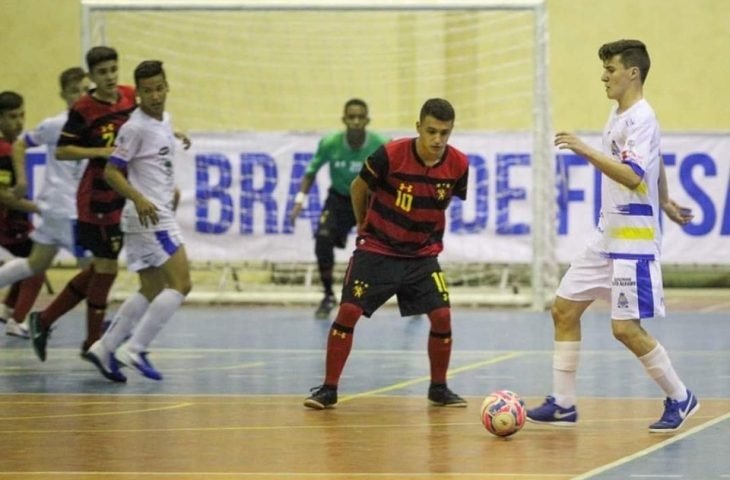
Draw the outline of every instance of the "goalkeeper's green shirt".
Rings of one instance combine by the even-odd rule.
[[[318,171],[325,163],[329,163],[331,182],[331,188],[336,192],[345,196],[350,196],[350,184],[359,173],[365,160],[378,148],[389,141],[386,137],[370,131],[366,131],[366,138],[361,148],[355,150],[351,148],[346,139],[346,132],[342,131],[328,135],[321,139],[312,161],[308,165],[305,175],[314,177]]]

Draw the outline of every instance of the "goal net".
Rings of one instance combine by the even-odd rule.
[[[451,226],[442,260],[455,300],[460,286],[475,288],[468,302],[520,304],[543,308],[556,283],[555,236],[555,172],[547,81],[547,30],[544,0],[460,1],[413,0],[249,1],[82,0],[82,55],[93,45],[111,45],[119,52],[122,82],[131,83],[133,68],[144,59],[163,60],[172,90],[167,102],[177,128],[191,132],[194,142],[190,174],[183,173],[180,221],[184,229],[195,269],[211,282],[208,288],[197,282],[194,294],[209,301],[235,301],[258,290],[258,300],[266,302],[270,284],[281,287],[272,299],[320,297],[311,285],[318,282],[311,235],[299,225],[316,222],[316,214],[299,221],[294,231],[281,220],[298,182],[283,183],[279,209],[272,216],[268,206],[246,198],[246,173],[259,189],[306,164],[321,135],[339,128],[343,103],[356,96],[369,102],[372,129],[394,136],[414,136],[418,112],[426,98],[445,97],[456,107],[457,119],[451,143],[470,154],[470,201],[453,203],[449,217]],[[211,202],[211,212],[200,206],[216,188],[201,194],[201,171],[214,188],[230,182],[232,202]],[[200,217],[202,211],[217,219],[233,217],[224,235],[204,235],[200,225],[216,224]],[[321,204],[326,196],[326,168],[318,176]],[[350,249],[338,253],[338,273],[349,255]],[[239,161],[261,166],[263,173],[247,170]],[[232,165],[233,180],[226,178],[226,158]]]

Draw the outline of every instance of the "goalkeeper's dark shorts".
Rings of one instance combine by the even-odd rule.
[[[350,197],[342,195],[330,189],[329,193],[319,219],[319,223],[316,234],[317,237],[321,237],[328,238],[336,248],[345,248],[348,236],[356,224],[356,220],[354,215]]]

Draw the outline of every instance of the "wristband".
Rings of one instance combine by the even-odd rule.
[[[294,202],[297,204],[303,204],[306,197],[306,194],[300,191],[300,192],[297,193],[294,199]]]

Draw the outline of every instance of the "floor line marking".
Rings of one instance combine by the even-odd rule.
[[[185,402],[172,405],[157,407],[141,409],[106,412],[84,413],[49,415],[18,416],[6,417],[0,417],[0,421],[10,421],[24,420],[47,419],[66,418],[83,417],[114,416],[133,414],[153,412],[185,408],[195,405],[194,403],[189,402]]]
[[[601,466],[572,478],[572,480],[583,480],[588,479],[598,474],[608,471],[654,452],[683,439],[730,418],[730,412],[705,423],[699,425],[656,444],[610,463]]]
[[[341,473],[329,473],[263,472],[152,472],[146,471],[142,472],[132,471],[125,472],[77,471],[36,471],[32,472],[0,472],[0,477],[9,475],[15,478],[21,476],[71,476],[75,477],[84,476],[98,476],[102,478],[109,478],[119,476],[150,477],[198,477],[208,478],[213,477],[242,478],[246,477],[301,478],[342,478],[346,479],[362,477],[367,478],[392,478],[405,477],[410,479],[419,478],[454,479],[473,477],[483,479],[491,477],[497,479],[509,478],[534,480],[543,478],[547,479],[551,478],[566,479],[568,475],[564,474],[528,474],[492,472],[468,473],[455,472],[447,473],[430,472],[414,473],[378,472],[368,473],[357,472]]]

